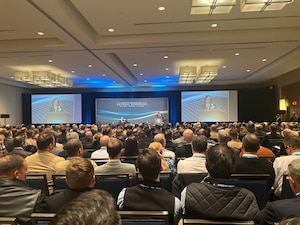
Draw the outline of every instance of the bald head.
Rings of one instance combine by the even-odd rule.
[[[193,131],[190,129],[185,129],[183,133],[184,141],[185,139],[186,143],[189,143],[187,144],[191,143],[194,136]]]

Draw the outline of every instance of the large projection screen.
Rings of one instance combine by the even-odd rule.
[[[181,118],[182,122],[230,122],[237,121],[238,119],[237,94],[237,90],[231,91],[226,90],[224,91],[187,91],[181,92]]]
[[[52,124],[73,123],[82,123],[82,113],[81,94],[32,94],[31,99],[32,124]]]
[[[95,99],[96,119],[97,124],[116,124],[121,122],[121,119],[123,119],[128,123],[150,123],[155,124],[168,123],[169,121],[168,98],[164,97],[162,98],[99,98]]]

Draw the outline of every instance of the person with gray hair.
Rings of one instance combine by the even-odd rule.
[[[288,199],[277,200],[277,201],[272,202],[268,202],[266,206],[261,212],[261,220],[262,218],[260,225],[272,225],[276,222],[280,221],[287,216],[298,215],[300,214],[300,206],[299,208],[300,202],[300,158],[298,158],[289,163],[288,165],[287,174],[288,172],[290,186],[296,197]]]
[[[164,134],[163,133],[159,133],[154,136],[154,140],[152,141],[156,142],[154,141],[161,143],[161,144],[163,147],[163,156],[169,158],[171,158],[174,162],[175,160],[175,153],[169,150],[168,150],[165,148],[166,144],[166,139]]]
[[[218,143],[221,144],[227,145],[227,144],[230,139],[229,133],[224,129],[222,129],[218,131]]]

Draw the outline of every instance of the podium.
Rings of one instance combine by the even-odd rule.
[[[61,112],[48,112],[47,115],[47,123],[59,124],[62,123],[70,123],[70,115],[69,113]]]
[[[223,121],[227,121],[228,120],[226,115],[224,111],[220,110],[200,110],[198,114],[198,121],[209,122]]]
[[[163,121],[163,117],[161,116],[156,116],[154,120],[154,124],[157,125],[161,125],[161,124]]]

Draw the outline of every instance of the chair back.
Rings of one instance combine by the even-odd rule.
[[[131,185],[130,184],[129,174],[113,174],[109,175],[105,174],[98,174],[94,176],[96,177],[96,183],[95,188],[107,191],[108,192],[117,200],[119,194],[122,189]]]
[[[108,159],[109,158],[94,158],[91,160],[95,161],[95,162],[97,165],[98,166],[102,165],[106,163],[107,163]]]
[[[245,188],[251,191],[255,195],[259,208],[262,209],[264,208],[267,202],[268,196],[268,180],[270,176],[269,174],[232,174],[231,177],[236,181],[234,181],[236,186],[239,187]]]
[[[192,225],[207,225],[211,224],[220,225],[255,225],[254,221],[218,221],[214,220],[200,219],[183,219],[183,225],[185,224]]]
[[[53,191],[61,189],[69,189],[69,188],[66,182],[66,175],[64,174],[54,174],[52,175],[53,183]]]
[[[56,214],[54,213],[32,213],[31,216],[31,224],[34,225],[49,225],[50,223],[54,218]]]
[[[169,220],[168,211],[118,211],[118,212],[121,217],[122,225],[169,225]]]
[[[269,149],[271,149],[274,153],[277,156],[275,157],[279,157],[281,155],[285,155],[287,154],[285,150],[285,145],[284,147],[283,139],[268,139],[269,143]]]
[[[160,180],[162,187],[171,193],[172,189],[172,175],[171,171],[161,171],[160,174]]]
[[[31,173],[33,174],[27,174],[26,183],[31,187],[35,189],[39,189],[43,191],[46,195],[49,195],[49,191],[47,179],[46,174],[38,174]]]
[[[17,222],[15,217],[0,217],[0,225],[17,225]]]
[[[121,156],[120,161],[121,159],[121,162],[125,163],[129,163],[135,165],[137,169],[137,165],[136,162],[138,158],[138,156]]]
[[[294,198],[295,196],[295,195],[290,186],[289,180],[289,176],[285,174],[283,175],[282,190],[281,195],[281,199]]]

